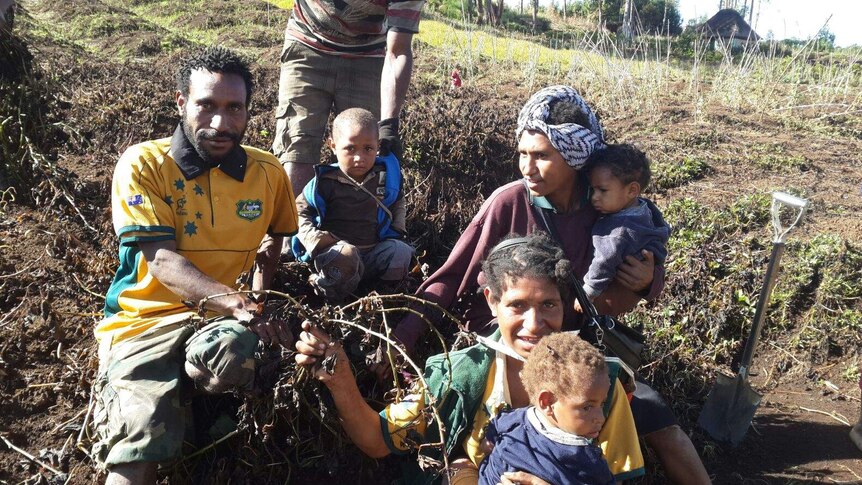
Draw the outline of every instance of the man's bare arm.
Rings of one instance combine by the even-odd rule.
[[[256,256],[254,267],[252,290],[266,290],[271,288],[272,279],[275,273],[280,258],[280,254],[283,243],[283,237],[266,235],[263,240]]]
[[[191,262],[177,251],[176,242],[172,241],[142,242],[138,244],[148,264],[150,274],[170,290],[183,299],[197,302],[209,297],[235,292],[235,289],[219,282],[204,273]],[[271,343],[290,345],[292,339],[280,323],[261,321],[257,316],[260,306],[245,294],[233,294],[209,299],[204,307],[209,310],[244,321],[252,323],[250,327],[265,343]]]
[[[381,120],[397,118],[404,103],[411,79],[413,66],[412,41],[413,34],[391,31],[387,35],[387,42],[381,79]]]
[[[234,289],[219,282],[204,273],[186,258],[177,252],[176,241],[140,242],[139,246],[148,264],[150,273],[167,288],[185,300],[196,301],[215,295],[234,292]],[[242,320],[251,320],[257,310],[257,304],[244,295],[235,294],[228,296],[210,299],[206,304],[206,308],[226,316],[230,316]]]

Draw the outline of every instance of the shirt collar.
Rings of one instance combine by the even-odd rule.
[[[551,210],[555,213],[559,212],[545,196],[535,196],[527,189],[530,204],[541,209]],[[581,202],[582,207],[590,204],[590,195],[589,184],[584,175],[580,171],[576,179],[576,184],[582,184],[585,188]]]
[[[171,139],[171,152],[172,156],[186,180],[191,180],[204,173],[211,168],[215,168],[202,159],[183,131],[182,122],[177,127]],[[225,173],[239,182],[243,182],[247,161],[247,154],[241,146],[237,145],[220,164],[215,165]]]
[[[550,440],[560,444],[574,446],[585,446],[592,443],[591,439],[575,434],[569,433],[554,426],[541,414],[535,406],[531,406],[527,411],[527,417],[529,421],[538,432]]]
[[[485,411],[489,417],[497,416],[503,411],[511,408],[511,398],[506,377],[506,364],[507,356],[497,349],[495,352],[495,361],[492,367],[494,373],[492,377],[493,381],[492,387],[484,403],[484,407]]]
[[[535,196],[531,193],[529,194],[530,200],[530,204],[536,207],[543,209],[552,210],[555,214],[557,211],[556,209],[547,198],[543,196]]]

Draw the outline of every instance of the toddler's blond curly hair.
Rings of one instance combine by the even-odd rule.
[[[543,337],[532,351],[520,373],[522,382],[530,398],[531,404],[538,406],[538,396],[541,390],[549,390],[559,400],[588,385],[597,376],[608,376],[608,368],[604,358],[600,351],[573,332],[559,332]]]

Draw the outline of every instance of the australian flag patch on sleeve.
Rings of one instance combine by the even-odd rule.
[[[127,197],[127,205],[129,206],[133,206],[142,204],[144,201],[143,196],[139,194],[135,194]]]

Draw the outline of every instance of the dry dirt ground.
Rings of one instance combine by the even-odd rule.
[[[92,331],[116,265],[116,241],[110,223],[108,201],[111,169],[121,151],[134,142],[169,135],[176,121],[171,104],[172,74],[182,47],[193,43],[170,26],[229,27],[237,14],[231,2],[213,2],[213,9],[229,19],[216,25],[194,16],[176,17],[169,26],[146,22],[115,6],[124,2],[77,1],[28,3],[31,19],[19,24],[33,59],[29,75],[40,88],[26,91],[37,103],[18,102],[41,120],[40,131],[26,142],[39,154],[35,175],[17,182],[4,171],[0,195],[0,436],[54,469],[70,475],[72,484],[101,481],[85,454],[75,449],[87,412],[96,361]],[[721,208],[744,195],[787,188],[804,194],[814,205],[803,227],[793,236],[804,242],[829,233],[858,248],[862,243],[862,163],[862,122],[850,115],[833,122],[791,122],[783,118],[713,109],[696,121],[691,104],[668,93],[660,116],[615,118],[612,113],[602,113],[612,139],[637,142],[657,161],[671,164],[690,156],[704,160],[709,168],[701,177],[650,195],[662,206],[688,197],[708,208]],[[684,429],[691,434],[715,483],[862,483],[862,454],[846,436],[860,412],[860,392],[849,369],[858,368],[859,341],[831,343],[822,355],[798,349],[791,337],[803,332],[799,318],[782,331],[766,335],[757,354],[752,382],[765,396],[746,439],[737,449],[713,442],[694,425],[716,364],[690,369],[703,379],[674,405]],[[410,232],[433,270],[480,203],[497,185],[514,177],[512,131],[515,113],[530,92],[522,82],[492,83],[489,76],[472,80],[463,94],[446,93],[444,77],[434,78],[436,58],[430,48],[417,46],[417,76],[408,103],[406,143],[413,146]],[[241,2],[259,19],[246,29],[220,31],[219,40],[231,46],[253,46],[258,93],[246,142],[266,148],[273,132],[278,50],[283,20],[261,2]],[[0,483],[59,483],[54,473],[0,443]],[[111,22],[75,43],[56,33],[73,28],[72,19],[102,11]],[[790,169],[768,169],[750,163],[768,151],[794,161]],[[303,482],[302,475],[269,474],[259,470],[241,482]],[[349,475],[344,467],[323,475],[338,483],[378,483],[367,474]],[[650,456],[650,471],[640,483],[663,483],[655,458]],[[768,244],[768,231],[763,224],[753,235]],[[9,86],[26,82],[11,77],[0,80]],[[676,377],[659,375],[668,390]],[[159,9],[167,3],[137,0],[129,5],[153,3]],[[846,284],[862,285],[858,271]],[[234,474],[205,474],[226,481]],[[862,310],[854,300],[856,316]]]

